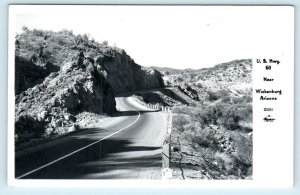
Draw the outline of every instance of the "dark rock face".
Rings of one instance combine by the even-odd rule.
[[[130,56],[128,56],[124,50],[116,49],[117,50],[104,51],[103,55],[99,55],[96,59],[96,63],[100,68],[104,69],[107,74],[107,80],[114,90],[116,94],[121,93],[147,89],[156,88],[160,88],[164,86],[164,81],[163,83],[162,75],[157,71],[151,68],[147,67],[143,67],[137,64],[132,60]]]
[[[55,72],[59,71],[59,67],[54,65],[50,63],[48,63],[43,67],[37,65],[33,63],[28,60],[18,57],[16,57],[15,60],[15,94],[19,94],[24,91],[38,84],[42,83],[46,76],[48,76],[51,72]]]
[[[190,97],[190,98],[194,100],[198,100],[199,102],[199,97],[197,91],[190,86],[191,85],[185,84],[183,84],[178,87],[179,89],[180,90],[186,95]]]
[[[62,70],[56,73],[52,73],[40,84],[28,89],[20,94],[16,96],[15,118],[16,134],[18,136],[18,140],[26,139],[26,136],[38,138],[48,136],[52,134],[62,134],[74,130],[74,123],[77,121],[75,115],[81,112],[106,113],[111,113],[116,111],[115,96],[113,90],[104,77],[100,72],[77,67],[76,63],[69,62],[62,67]]]

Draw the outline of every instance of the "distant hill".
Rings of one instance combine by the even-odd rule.
[[[245,59],[241,60],[236,60],[225,63],[219,64],[213,67],[188,72],[184,72],[173,75],[166,75],[164,77],[166,85],[172,86],[176,86],[186,84],[197,86],[196,88],[202,87],[216,91],[223,89],[228,90],[236,90],[240,89],[242,90],[246,89],[249,93],[252,85],[252,61],[249,59]]]
[[[154,66],[150,67],[160,72],[161,74],[166,75],[181,74],[179,73],[194,72],[199,70],[197,69],[193,69],[189,68],[185,69],[178,69],[166,67],[159,67]]]

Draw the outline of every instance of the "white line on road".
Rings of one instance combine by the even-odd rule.
[[[50,162],[33,170],[21,175],[21,176],[16,177],[16,179],[20,179],[24,177],[42,169],[55,163],[68,157],[85,149],[102,141],[122,131],[131,126],[139,120],[140,116],[140,112],[132,107],[130,106],[125,105],[125,104],[122,97],[121,99],[122,103],[127,107],[133,109],[137,112],[138,112],[138,116],[136,120],[130,124],[123,128],[105,137],[90,144],[74,151],[57,159]]]

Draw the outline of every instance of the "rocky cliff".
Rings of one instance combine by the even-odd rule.
[[[58,72],[50,74],[42,83],[30,88],[16,96],[15,119],[16,134],[17,142],[20,142],[36,138],[47,137],[51,135],[64,134],[68,132],[73,131],[77,128],[75,124],[77,119],[76,115],[83,112],[102,113],[111,113],[116,111],[115,104],[115,96],[113,90],[99,70],[93,68],[91,64],[81,67],[75,62],[70,62],[62,66],[62,70]]]
[[[98,55],[96,59],[96,63],[100,65],[107,73],[107,80],[111,85],[116,93],[130,92],[133,91],[147,89],[156,88],[160,88],[164,86],[161,74],[157,71],[151,68],[147,67],[143,67],[135,63],[133,59],[129,56],[128,56],[124,50],[116,49],[112,49],[111,52],[103,52],[103,54]]]

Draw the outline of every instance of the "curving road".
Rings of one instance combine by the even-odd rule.
[[[136,103],[129,97],[118,97],[116,100],[119,114],[110,118],[104,123],[96,127],[85,129],[81,131],[16,153],[15,162],[15,176],[19,179],[136,179],[160,179],[160,172],[162,164],[161,148],[167,129],[167,113],[154,111]]]

